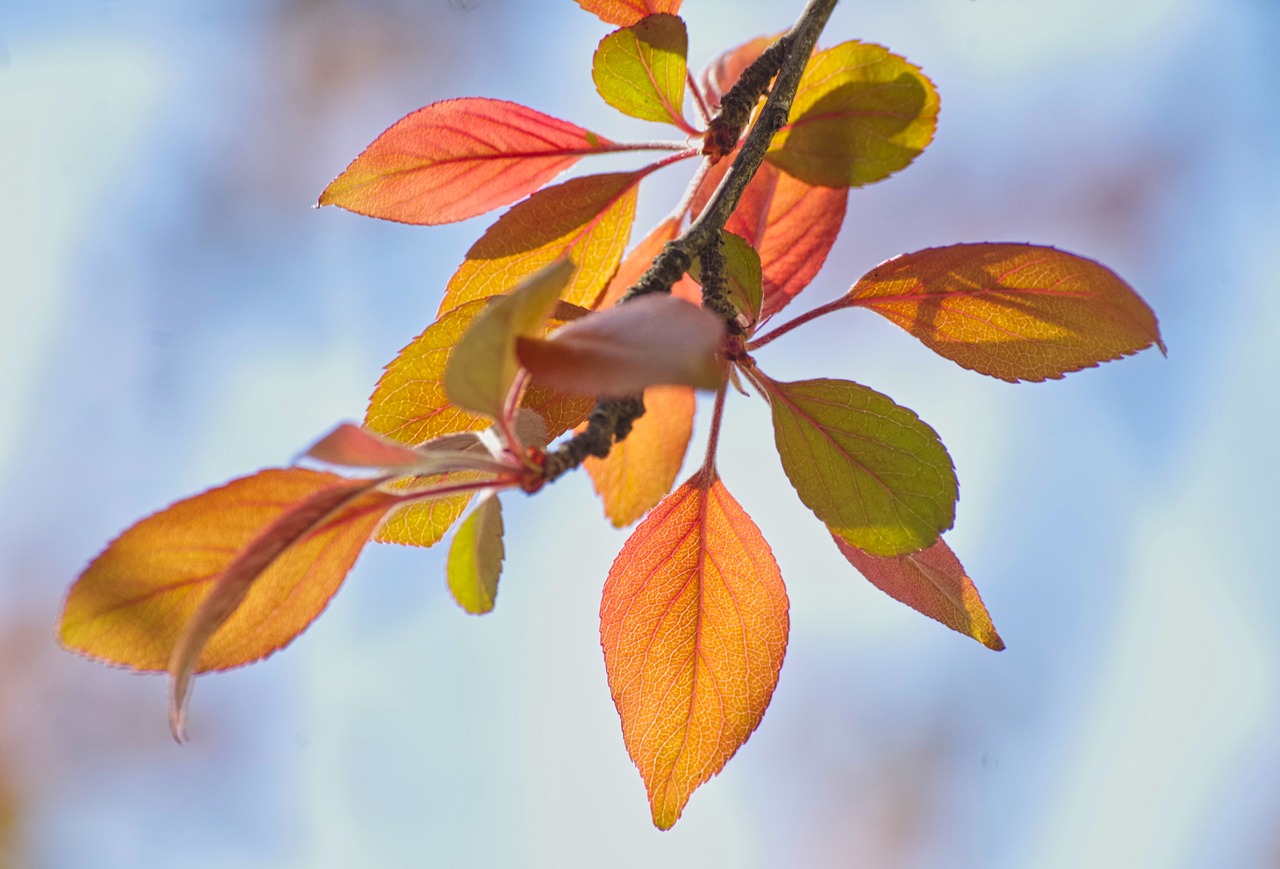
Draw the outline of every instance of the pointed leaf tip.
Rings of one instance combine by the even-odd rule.
[[[448,553],[446,570],[449,589],[455,600],[468,614],[478,615],[490,612],[494,607],[504,557],[503,526],[500,503],[495,495],[491,495],[483,499],[460,526]]]

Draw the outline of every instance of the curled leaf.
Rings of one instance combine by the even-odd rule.
[[[624,742],[645,783],[655,825],[665,830],[674,825],[695,788],[717,773],[757,727],[771,698],[785,652],[789,628],[787,595],[776,562],[760,531],[712,471],[697,474],[660,503],[630,536],[608,574],[601,606],[601,639],[610,689],[622,723]]]
[[[441,224],[466,219],[511,203],[540,188],[585,155],[609,150],[612,143],[582,128],[515,103],[485,98],[462,98],[435,103],[404,117],[374,140],[322,193],[318,205],[335,205],[363,215],[415,224]]]
[[[1136,292],[1113,272],[1095,261],[1049,247],[1009,243],[978,243],[928,249],[897,257],[875,268],[856,283],[843,300],[845,305],[870,308],[918,338],[929,348],[964,367],[1008,381],[1040,381],[1134,353],[1154,344],[1165,352],[1154,313]]]
[[[675,297],[652,295],[583,318],[563,327],[546,340],[523,336],[515,343],[519,360],[537,382],[562,391],[600,396],[627,396],[657,385],[684,385],[707,389],[717,389],[724,379],[718,354],[724,338],[724,324],[716,315]]]
[[[622,28],[604,37],[594,55],[592,73],[597,90],[606,102],[624,114],[644,120],[673,124],[682,129],[690,129],[682,113],[686,75],[687,33],[684,22],[676,15],[654,14],[645,17],[633,25]]]
[[[850,545],[838,535],[832,535],[840,552],[875,586],[897,600],[954,630],[971,637],[991,649],[999,652],[1006,647],[995,629],[990,616],[974,584],[949,546],[940,538],[928,548],[902,556],[890,557],[875,556]]]
[[[504,557],[502,516],[500,504],[496,496],[491,495],[482,499],[468,517],[459,527],[449,551],[446,569],[449,588],[456,602],[469,614],[483,614],[493,610]]]
[[[342,423],[305,451],[305,456],[328,464],[360,468],[402,468],[411,467],[424,463],[423,454],[350,423]]]

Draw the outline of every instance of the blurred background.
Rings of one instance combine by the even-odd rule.
[[[1009,650],[997,655],[888,599],[853,572],[788,489],[760,400],[731,400],[720,470],[770,540],[790,588],[793,633],[780,684],[761,727],[721,775],[700,789],[672,833],[655,831],[609,697],[598,641],[599,588],[625,535],[605,523],[585,475],[572,475],[531,501],[507,498],[507,567],[496,613],[467,618],[445,591],[442,552],[370,547],[323,618],[286,651],[259,665],[198,682],[189,746],[174,746],[166,731],[163,679],[104,668],[59,650],[53,629],[67,585],[119,530],[173,500],[291,457],[339,420],[358,420],[381,367],[432,319],[444,283],[492,216],[441,228],[408,227],[310,207],[323,186],[381,130],[412,109],[449,96],[487,95],[521,102],[616,138],[655,132],[604,107],[587,74],[596,41],[610,29],[566,0],[0,0],[0,416],[0,867],[118,867],[1247,867],[1280,866],[1280,587],[1273,562],[1280,470],[1268,454],[1279,426],[1280,5],[1273,0],[923,0],[841,3],[824,39],[879,41],[924,67],[943,94],[938,138],[909,171],[852,195],[846,226],[825,271],[792,307],[795,313],[840,294],[868,268],[897,253],[966,240],[1049,243],[1108,263],[1156,308],[1169,347],[1046,384],[1012,386],[961,370],[878,318],[846,311],[759,354],[773,377],[848,376],[893,396],[937,428],[955,458],[963,490],[951,543],[977,582]],[[789,27],[800,0],[687,0],[692,67],[739,41]],[[646,185],[636,237],[669,208],[685,181],[678,168]]]

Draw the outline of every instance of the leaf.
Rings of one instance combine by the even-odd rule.
[[[535,274],[506,296],[496,298],[475,319],[449,355],[444,372],[444,389],[451,403],[473,412],[487,415],[495,419],[502,419],[512,387],[515,383],[520,366],[515,349],[518,337],[542,334],[561,291],[573,273],[572,262],[561,260]]]
[[[649,295],[581,319],[556,331],[548,340],[521,336],[516,343],[517,357],[536,382],[565,392],[617,397],[635,394],[652,385],[682,385],[715,390],[724,381],[720,353],[726,331],[719,317],[685,301],[666,295]]]
[[[446,570],[449,589],[459,605],[469,614],[483,614],[493,610],[504,556],[503,527],[500,504],[497,497],[492,495],[483,499],[459,528],[449,551]]]
[[[468,301],[508,293],[517,283],[560,258],[569,258],[576,266],[562,295],[564,301],[591,308],[620,264],[634,219],[638,184],[648,170],[636,172],[592,175],[578,178],[541,190],[503,214],[469,250],[463,263],[450,280],[439,309],[441,314]]]
[[[668,218],[660,223],[638,244],[625,256],[603,294],[597,302],[596,308],[603,309],[612,306],[636,283],[652,264],[667,242],[674,240],[679,233],[680,221],[674,218]]]
[[[875,586],[897,600],[952,629],[975,639],[992,650],[1001,651],[1006,647],[998,634],[974,584],[951,549],[941,538],[928,548],[905,556],[883,557],[872,555],[852,546],[837,535],[832,535],[842,554]]]
[[[662,13],[676,14],[679,10],[682,0],[577,0],[578,4],[585,10],[593,13],[607,23],[625,27],[636,24],[648,15]]]
[[[846,190],[810,185],[764,162],[745,190],[738,207],[727,221],[725,229],[747,241],[759,254],[763,272],[763,299],[760,320],[766,320],[781,309],[813,280],[823,266],[843,224],[848,196]],[[735,152],[714,167],[705,179],[693,203],[694,213],[700,213],[735,156]]]
[[[394,509],[374,536],[377,542],[429,548],[439,542],[466,510],[472,499],[474,492],[465,493],[409,503]],[[438,476],[406,484],[405,489],[438,485],[441,481]],[[469,476],[449,475],[448,480],[464,481],[470,478],[478,479],[481,475],[475,474]]]
[[[423,456],[415,450],[406,448],[350,423],[342,423],[307,450],[303,455],[325,463],[349,467],[376,468],[411,467],[423,462]]]
[[[725,261],[725,270],[729,293],[729,300],[740,313],[748,326],[753,325],[759,318],[762,303],[763,283],[762,267],[759,255],[752,246],[741,237],[721,230],[721,251]],[[689,273],[697,282],[702,283],[700,259],[695,259]]]
[[[636,521],[661,500],[671,489],[681,468],[691,436],[696,402],[692,389],[685,387],[652,387],[644,391],[645,414],[634,422],[630,433],[624,440],[614,443],[606,458],[589,457],[583,462],[603,503],[605,513],[615,527],[624,527]]]
[[[592,76],[598,92],[607,103],[624,114],[644,120],[673,124],[683,130],[691,129],[683,117],[683,109],[688,41],[685,23],[675,15],[656,14],[647,16],[630,26],[621,28],[602,39],[593,59]]]
[[[723,97],[737,82],[741,75],[777,38],[757,37],[717,56],[702,73],[701,78],[703,91],[713,109],[719,109]]]
[[[958,488],[950,458],[934,431],[909,410],[873,390],[848,381],[822,379],[783,383],[757,375],[771,402],[776,444],[784,469],[803,502],[834,532],[852,545],[879,556],[903,555],[929,546],[953,524]]]
[[[766,159],[796,178],[815,185],[831,187],[856,187],[879,181],[909,165],[933,139],[940,102],[932,84],[915,65],[877,45],[851,41],[815,54],[809,61],[792,104],[789,124],[774,138]]]
[[[1125,282],[1100,263],[1053,248],[1015,243],[980,243],[928,249],[890,259],[861,278],[845,297],[847,305],[870,308],[920,339],[929,348],[964,367],[1008,381],[1040,381],[1131,354],[1154,344],[1166,352],[1153,311]]]
[[[601,609],[601,637],[610,689],[621,719],[624,742],[646,785],[655,825],[667,830],[676,822],[693,791],[720,770],[757,727],[771,698],[784,657],[788,632],[788,599],[776,562],[759,530],[711,470],[697,474],[658,505],[632,535],[613,564],[605,584]]]
[[[519,200],[539,188],[586,155],[614,150],[612,142],[577,126],[514,103],[486,98],[463,98],[434,103],[403,118],[379,136],[322,193],[318,205],[336,205],[362,215],[415,224],[440,224],[466,219]]]
[[[103,661],[143,671],[165,671],[180,637],[221,577],[264,532],[305,504],[324,508],[356,495],[357,499],[297,540],[254,577],[243,599],[194,659],[194,672],[229,669],[258,660],[287,645],[319,615],[338,588],[394,497],[377,492],[361,493],[370,483],[304,469],[265,470],[187,499],[136,523],[108,546],[81,575],[67,596],[58,633],[65,647]]]

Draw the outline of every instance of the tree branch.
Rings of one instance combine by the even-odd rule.
[[[810,0],[794,26],[746,69],[722,102],[722,107],[708,131],[717,138],[703,147],[712,160],[729,136],[736,138],[759,97],[769,88],[769,95],[755,123],[743,141],[736,158],[709,202],[681,235],[665,245],[652,264],[618,303],[648,294],[666,292],[687,272],[694,258],[715,245],[712,260],[719,251],[720,234],[764,158],[775,135],[787,124],[795,93],[811,53],[838,0]],[[545,480],[549,483],[578,465],[589,455],[605,457],[615,440],[622,440],[645,410],[641,395],[626,398],[599,400],[584,430],[545,456]]]

